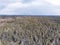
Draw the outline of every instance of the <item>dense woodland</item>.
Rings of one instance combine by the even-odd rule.
[[[60,17],[56,16],[0,16],[0,45],[60,45]]]

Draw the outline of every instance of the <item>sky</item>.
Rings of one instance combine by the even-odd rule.
[[[0,0],[0,15],[60,15],[60,0]]]

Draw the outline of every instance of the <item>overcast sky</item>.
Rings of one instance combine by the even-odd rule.
[[[4,15],[60,15],[60,0],[0,0],[0,16],[1,14]]]

